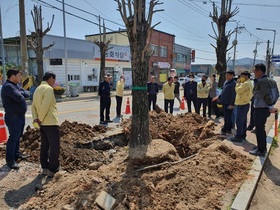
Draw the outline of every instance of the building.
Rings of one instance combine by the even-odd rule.
[[[67,74],[66,71],[65,58],[64,41],[64,37],[49,35],[43,37],[43,46],[48,46],[51,42],[56,44],[48,50],[44,52],[43,61],[44,71],[53,71],[57,76],[57,81],[64,87],[67,79],[68,84],[73,83],[78,85],[81,91],[96,91],[99,84],[100,60],[100,54],[99,47],[90,41],[70,38],[66,38],[67,48]],[[132,85],[131,79],[130,74],[131,76],[130,48],[127,46],[123,46],[111,45],[112,48],[107,52],[105,72],[113,75],[113,84],[115,84],[121,74],[127,75],[127,86]],[[18,37],[4,39],[5,55],[7,63],[18,65],[21,63],[20,52],[20,38]],[[28,54],[29,72],[34,75],[38,75],[36,60],[36,53],[30,48],[28,48]]]
[[[167,78],[169,74],[169,70],[172,68],[173,62],[173,54],[175,39],[175,35],[169,34],[158,30],[154,30],[151,36],[150,45],[152,51],[152,55],[149,62],[149,68],[150,74],[155,76],[157,82],[162,83],[166,82]],[[111,45],[112,44],[124,46],[129,46],[129,41],[125,30],[120,30],[118,31],[110,32],[106,33],[107,39],[112,39]],[[86,35],[84,39],[93,41],[99,39],[100,34],[94,34],[90,35]]]
[[[185,77],[191,70],[191,55],[192,49],[189,48],[175,43],[174,45],[173,62],[173,68],[175,68],[178,77]]]

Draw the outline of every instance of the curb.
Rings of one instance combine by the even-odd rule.
[[[262,157],[256,157],[248,174],[249,178],[245,180],[241,187],[232,204],[230,209],[233,210],[246,210],[249,208],[251,201],[253,197],[260,178],[261,177],[264,165],[269,155],[272,145],[272,143],[274,135],[274,130],[275,128],[274,123],[271,129],[270,129],[268,134],[267,137],[267,147],[268,151],[266,156]]]

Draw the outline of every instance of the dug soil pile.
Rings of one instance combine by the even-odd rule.
[[[160,113],[150,112],[150,132],[153,139],[162,139],[172,144],[179,160],[174,164],[170,163],[151,168],[147,167],[156,163],[147,161],[144,165],[128,169],[128,147],[113,144],[106,150],[97,150],[89,147],[85,148],[77,148],[88,144],[93,140],[109,131],[105,128],[97,126],[93,127],[88,125],[65,121],[61,126],[61,169],[65,171],[58,173],[41,187],[37,187],[32,198],[19,208],[26,209],[70,209],[100,209],[94,201],[103,189],[116,199],[115,209],[223,209],[230,204],[224,198],[229,194],[234,194],[245,178],[247,170],[252,164],[252,160],[227,147],[214,131],[215,124],[207,119],[195,114],[186,113],[175,116],[169,115],[161,111]],[[40,140],[38,130],[28,128],[24,135],[22,143],[23,152],[32,155],[29,161],[38,163]],[[129,137],[131,119],[122,122],[121,126],[125,134]],[[156,142],[159,148],[160,143]],[[161,162],[160,158],[157,163]]]

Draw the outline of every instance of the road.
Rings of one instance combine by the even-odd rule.
[[[95,97],[91,99],[72,101],[58,102],[57,105],[59,118],[59,122],[61,123],[66,120],[71,122],[76,121],[80,123],[84,123],[88,124],[92,126],[98,124],[99,124],[99,99]],[[111,118],[114,122],[107,125],[110,127],[116,126],[116,124],[120,122],[120,118],[116,118],[116,102],[115,97],[112,97],[111,100],[112,101],[111,105],[110,114]],[[32,126],[32,120],[31,107],[32,106],[28,105],[28,109],[26,113],[26,126]],[[122,112],[124,112],[126,107],[127,98],[129,98],[131,109],[132,107],[132,96],[124,96],[122,106]],[[175,98],[174,113],[172,114],[182,113],[187,111],[185,110],[179,110],[179,102]],[[157,101],[159,106],[163,109],[164,103],[163,94],[161,91],[158,95],[158,99]],[[132,114],[123,114],[123,118],[129,118]],[[3,107],[0,107],[0,112],[4,112]],[[183,90],[181,90],[181,98],[183,94]]]

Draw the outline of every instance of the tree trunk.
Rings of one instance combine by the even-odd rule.
[[[38,37],[37,38],[37,45],[38,43],[37,47],[36,58],[37,62],[38,78],[38,84],[40,84],[42,82],[44,74],[43,63],[43,51],[42,42],[42,38]]]
[[[128,29],[130,45],[131,51],[132,73],[132,85],[133,83],[132,92],[132,116],[131,131],[131,135],[129,143],[130,148],[132,149],[140,145],[148,145],[151,141],[149,129],[149,115],[148,102],[147,87],[149,64],[149,58],[148,53],[145,49],[147,37],[147,30],[145,30],[145,24],[137,26],[138,33],[134,34],[132,29]],[[141,33],[138,32],[141,31]]]
[[[100,47],[100,70],[99,79],[99,83],[103,81],[105,74],[105,61],[106,49],[104,43],[99,43],[101,44]]]

